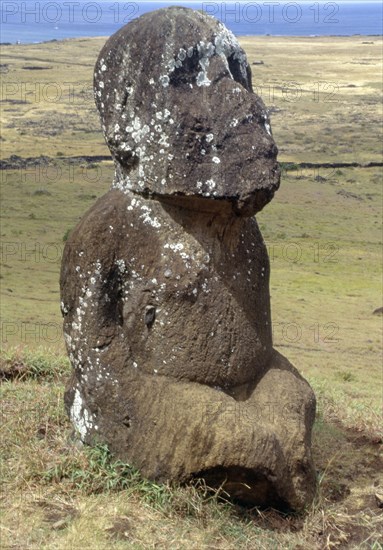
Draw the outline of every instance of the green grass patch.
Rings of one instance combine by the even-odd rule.
[[[0,355],[0,376],[2,380],[24,380],[28,379],[50,381],[58,380],[70,374],[71,370],[69,359],[65,356],[54,351],[48,348],[47,349],[41,348],[37,350],[32,350],[25,347],[19,347],[17,348],[10,348],[1,350]]]

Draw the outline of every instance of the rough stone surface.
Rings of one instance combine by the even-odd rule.
[[[118,189],[158,196],[193,196],[209,198],[205,207],[212,210],[218,200],[238,211],[250,214],[261,209],[272,197],[279,184],[279,169],[275,161],[277,150],[271,134],[269,118],[262,100],[252,92],[251,71],[244,52],[231,32],[213,18],[185,8],[173,8],[145,15],[127,25],[110,38],[101,52],[95,67],[95,86],[96,102],[101,115],[105,137],[114,158],[118,161],[115,184]]]
[[[87,443],[103,440],[118,457],[135,465],[150,479],[185,481],[202,475],[213,487],[223,484],[231,496],[249,504],[300,509],[312,500],[315,488],[315,475],[310,452],[311,428],[316,410],[313,391],[293,366],[272,347],[269,287],[269,264],[267,252],[254,215],[271,199],[279,184],[277,153],[264,103],[251,90],[251,74],[245,54],[232,34],[216,20],[186,8],[169,8],[141,16],[111,37],[101,52],[95,69],[95,92],[106,139],[116,163],[116,176],[111,188],[85,215],[66,243],[62,265],[61,290],[65,340],[74,370],[65,395],[67,409],[81,439]]]

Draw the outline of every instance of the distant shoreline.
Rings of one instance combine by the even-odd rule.
[[[236,35],[237,38],[260,38],[264,37],[287,38],[347,38],[357,37],[376,38],[383,38],[383,34],[364,34],[356,33],[354,34],[343,34],[323,35],[319,34],[309,35],[292,35],[270,34],[252,34]],[[102,38],[107,39],[112,35],[102,35],[98,36],[86,36],[70,37],[66,38],[45,40],[41,41],[25,42],[18,41],[14,42],[0,42],[0,46],[14,46],[18,45],[23,46],[30,45],[45,44],[78,40],[96,39],[100,39]]]

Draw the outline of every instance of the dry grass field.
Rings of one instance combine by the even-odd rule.
[[[61,254],[67,236],[87,209],[107,190],[113,178],[113,163],[84,157],[108,156],[92,99],[93,64],[105,39],[92,38],[23,46],[2,46],[1,121],[0,145],[3,168],[1,172],[1,304],[2,448],[1,545],[8,549],[153,549],[325,549],[342,548],[383,549],[383,516],[378,504],[383,492],[381,445],[382,367],[382,316],[372,312],[382,306],[382,240],[381,37],[280,38],[272,36],[241,39],[253,68],[253,86],[271,110],[273,132],[279,148],[283,172],[281,187],[272,202],[257,217],[270,253],[274,343],[314,386],[318,400],[318,413],[314,431],[314,454],[318,475],[318,496],[312,507],[300,516],[284,516],[272,510],[245,510],[199,488],[159,486],[144,480],[128,465],[114,463],[106,448],[77,448],[71,440],[71,429],[62,406],[63,387],[70,371],[62,340],[58,284]]]

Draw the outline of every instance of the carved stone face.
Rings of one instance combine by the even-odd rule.
[[[213,18],[185,8],[169,8],[155,14],[149,13],[125,27],[109,39],[100,54],[95,69],[95,94],[106,140],[116,163],[115,187],[155,197],[182,198],[198,198],[198,209],[227,209],[241,215],[252,215],[270,201],[279,185],[279,169],[276,161],[277,149],[272,136],[267,112],[262,100],[252,92],[251,71],[244,52],[231,32]]]

